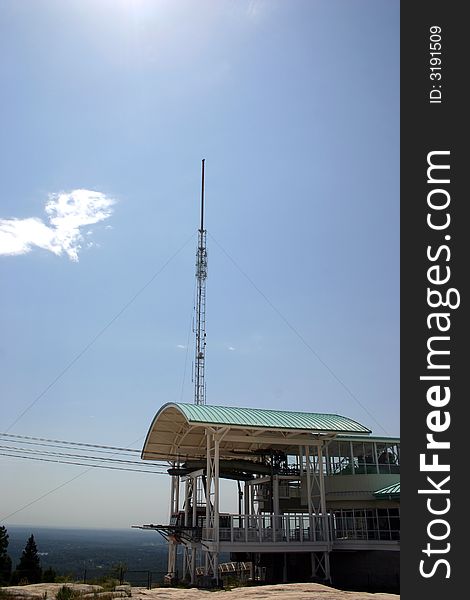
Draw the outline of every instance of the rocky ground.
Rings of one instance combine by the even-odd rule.
[[[123,585],[111,594],[115,597],[127,597],[130,593],[133,600],[247,600],[251,599],[262,600],[399,600],[400,596],[395,594],[341,591],[331,587],[315,583],[294,583],[292,584],[284,584],[234,588],[228,591],[224,590],[213,591],[194,589],[168,588],[157,588],[150,590],[140,587],[129,588]],[[64,584],[36,584],[25,586],[14,586],[2,589],[9,594],[13,595],[18,599],[32,600],[43,599],[53,600],[57,592]],[[104,591],[98,586],[79,584],[65,584],[83,594],[85,599],[98,597]],[[111,596],[108,592],[106,596]]]

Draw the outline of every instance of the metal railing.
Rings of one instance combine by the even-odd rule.
[[[230,515],[230,526],[219,527],[219,540],[234,543],[281,543],[322,542],[326,541],[326,522],[331,521],[331,515],[326,516],[311,516],[302,514],[270,515],[263,514],[259,515]],[[215,529],[203,528],[202,533],[202,539],[209,541],[215,541]]]
[[[221,542],[257,544],[270,543],[324,543],[328,541],[343,540],[400,540],[400,521],[398,509],[352,509],[344,510],[340,509],[325,515],[291,514],[277,515],[264,514],[252,515],[241,515],[237,514],[225,516],[223,526],[219,527],[217,539]],[[202,527],[202,540],[209,541],[215,541],[216,532],[215,528],[208,528]]]
[[[117,570],[113,569],[108,571],[93,569],[84,569],[83,575],[75,577],[77,581],[81,581],[85,584],[90,583],[99,584],[106,580],[115,580],[119,585],[126,584],[136,587],[145,587],[149,590],[162,584],[167,573],[163,571],[137,570],[133,569],[121,568]],[[177,572],[175,575],[177,579]]]

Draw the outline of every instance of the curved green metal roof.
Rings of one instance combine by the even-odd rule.
[[[380,489],[374,492],[374,496],[377,498],[386,498],[390,497],[392,498],[396,498],[400,497],[400,482],[396,483]]]
[[[233,407],[176,403],[168,403],[161,407],[159,413],[170,407],[175,407],[180,410],[189,423],[205,423],[210,424],[283,429],[357,433],[370,433],[370,430],[356,421],[336,414],[312,413],[263,409]]]

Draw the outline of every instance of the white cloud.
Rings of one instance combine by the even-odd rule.
[[[178,343],[177,348],[184,349],[187,347],[184,345],[179,344]]]
[[[80,228],[98,223],[110,217],[112,213],[112,207],[115,201],[101,192],[83,189],[78,189],[68,192],[61,192],[57,194],[49,194],[49,199],[45,206],[45,211],[48,217],[49,225],[38,218],[14,219],[0,219],[0,255],[19,255],[29,253],[35,246],[50,251],[57,255],[64,253],[73,261],[77,262],[83,238]],[[88,230],[86,234],[90,235],[92,231]]]
[[[228,346],[228,350],[230,351],[234,351],[236,349],[232,346]]]

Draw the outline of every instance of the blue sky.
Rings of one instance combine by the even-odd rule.
[[[188,337],[192,312],[201,161],[205,157],[209,272],[207,284],[207,403],[337,413],[357,419],[378,434],[399,434],[399,1],[378,0],[242,1],[40,0],[34,2],[0,1],[0,67],[2,76],[0,166],[1,377],[1,431],[34,436],[139,448],[155,413],[165,401],[192,401],[191,368],[193,339]],[[81,477],[7,519],[5,523],[120,527],[167,518],[167,482],[164,476],[96,470]],[[82,467],[30,462],[0,456],[0,468],[10,487],[0,503],[1,519],[80,473]],[[11,428],[12,424],[109,323],[105,331]]]

